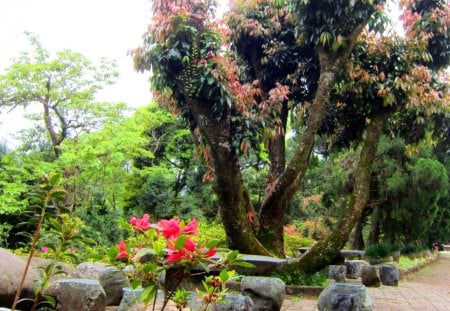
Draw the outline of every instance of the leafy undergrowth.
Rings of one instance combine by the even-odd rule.
[[[401,256],[399,262],[399,266],[400,270],[405,271],[413,268],[428,261],[432,259],[432,257],[424,258],[415,258],[413,259],[409,257],[405,256]]]
[[[286,285],[290,285],[313,286],[328,286],[328,270],[326,269],[317,272],[313,274],[303,274],[299,273],[296,269],[288,265],[272,274],[272,277],[277,277],[284,281]]]

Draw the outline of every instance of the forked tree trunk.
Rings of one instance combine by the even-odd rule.
[[[363,220],[361,217],[356,223],[354,229],[352,230],[351,237],[349,242],[351,250],[352,249],[363,250],[365,246],[364,243],[363,232]]]
[[[317,90],[313,102],[309,111],[309,117],[307,121],[306,127],[292,158],[283,172],[268,190],[262,203],[259,215],[260,228],[258,238],[266,248],[280,257],[284,257],[284,239],[283,232],[284,216],[287,210],[288,205],[299,188],[306,171],[314,144],[315,136],[321,126],[326,114],[326,106],[329,100],[329,93],[336,81],[338,73],[345,65],[353,49],[357,38],[367,24],[368,19],[359,24],[347,38],[347,44],[345,49],[335,54],[320,48],[318,50],[320,65],[320,75]]]
[[[368,244],[370,245],[377,244],[379,241],[380,228],[381,216],[381,208],[378,206],[375,208],[371,218],[371,225],[368,238]]]
[[[390,113],[382,113],[374,116],[367,128],[366,135],[360,156],[356,172],[355,182],[355,186],[347,209],[343,216],[328,238],[325,239],[314,245],[298,262],[294,264],[301,272],[308,273],[319,271],[327,266],[337,256],[348,240],[349,236],[357,221],[361,218],[362,212],[368,201],[371,178],[371,170],[375,157],[379,140],[385,121],[389,117]]]
[[[258,241],[254,232],[256,223],[248,216],[254,214],[254,209],[247,190],[244,185],[239,160],[231,140],[231,123],[229,114],[219,120],[215,117],[210,108],[191,99],[189,106],[194,113],[196,123],[211,149],[211,156],[213,159],[215,190],[218,197],[219,205],[219,210],[224,226],[227,238],[229,248],[238,250],[243,253],[258,254],[273,256],[273,254]]]

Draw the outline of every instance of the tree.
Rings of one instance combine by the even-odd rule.
[[[355,107],[364,106],[364,112],[356,117],[365,117],[367,125],[359,162],[355,174],[355,186],[347,209],[330,236],[318,243],[298,264],[299,269],[305,271],[313,271],[322,267],[332,260],[347,241],[351,231],[360,218],[369,200],[372,170],[372,164],[375,158],[378,144],[382,132],[385,128],[384,123],[396,113],[401,113],[413,109],[420,109],[427,114],[444,109],[448,109],[448,96],[442,91],[442,87],[448,86],[448,81],[439,77],[439,67],[435,64],[431,55],[432,51],[430,47],[434,46],[434,40],[448,40],[448,27],[439,27],[436,31],[447,35],[430,34],[420,26],[427,24],[427,19],[434,16],[430,11],[441,16],[449,16],[449,7],[442,1],[427,1],[426,10],[421,11],[422,15],[410,24],[408,30],[414,29],[415,36],[404,40],[371,35],[357,44],[347,69],[350,84],[338,83],[336,87],[346,99],[336,106],[338,110],[347,111]],[[351,122],[345,123],[340,121],[344,128],[348,128],[357,133],[358,127]],[[365,124],[361,122],[356,124]]]
[[[272,131],[271,146],[281,146],[277,141],[284,141],[285,117],[290,91],[281,81],[259,87],[260,82],[241,83],[237,74],[238,69],[233,61],[222,53],[222,43],[217,29],[209,18],[212,2],[185,1],[181,3],[168,1],[154,1],[153,11],[153,22],[143,48],[135,50],[136,65],[140,70],[153,70],[152,86],[160,103],[173,110],[179,110],[190,123],[190,128],[197,142],[205,147],[205,153],[214,174],[215,189],[218,196],[220,211],[231,247],[246,252],[283,256],[283,215],[289,203],[299,186],[306,170],[316,134],[324,117],[330,89],[335,83],[338,73],[345,64],[359,35],[377,8],[379,2],[360,1],[354,2],[303,1],[295,4],[295,14],[289,14],[283,6],[284,1],[278,1],[273,14],[269,11],[270,1],[247,1],[248,7],[256,7],[258,12],[260,3],[266,4],[267,14],[277,18],[278,11],[286,22],[298,16],[298,31],[305,39],[304,49],[309,49],[305,56],[317,55],[320,68],[315,95],[308,112],[308,117],[302,138],[291,160],[285,166],[283,149],[269,153],[273,164],[279,168],[271,168],[272,175],[257,215],[250,199],[250,194],[243,181],[239,156],[248,151],[249,145],[247,138],[251,132],[251,122],[266,122],[266,116],[273,118],[272,126],[278,122],[277,130]],[[257,66],[265,65],[261,59],[253,59],[253,72],[258,74]],[[256,22],[248,26],[256,25],[255,37],[261,26]],[[263,53],[269,53],[270,46],[259,45],[264,48]],[[297,68],[287,71],[286,75],[296,73]],[[279,25],[280,21],[274,20],[275,27]],[[247,6],[239,3],[245,10]]]
[[[114,70],[114,64],[103,59],[99,67],[95,67],[90,61],[80,54],[67,50],[62,51],[57,53],[55,58],[50,58],[49,52],[43,48],[37,37],[30,33],[25,33],[33,49],[32,53],[24,53],[14,61],[4,74],[0,75],[0,109],[12,109],[19,107],[37,106],[42,108],[42,114],[33,114],[28,117],[35,121],[39,121],[39,130],[44,130],[51,143],[56,158],[61,155],[60,145],[65,139],[74,137],[82,132],[98,128],[102,120],[118,113],[122,108],[112,106],[106,103],[95,102],[95,94],[105,85],[112,83],[117,74]]]

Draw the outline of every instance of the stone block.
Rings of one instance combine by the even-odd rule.
[[[285,293],[285,285],[283,281],[277,278],[263,277],[256,277],[244,276],[241,281],[241,293],[252,298],[254,305],[254,309],[260,311],[280,311],[284,299]]]
[[[102,311],[106,310],[106,295],[98,280],[88,279],[66,279],[61,281],[60,282],[60,296],[59,294],[60,311],[71,311],[75,310],[80,311]]]
[[[227,295],[224,301],[222,301],[216,305],[215,305],[210,309],[213,311],[247,311],[260,310],[254,308],[254,304],[252,299],[251,298],[247,296],[237,295]]]
[[[349,284],[335,283],[330,285],[320,294],[317,306],[319,311],[351,310],[371,311],[373,307],[372,303],[368,295],[367,295],[365,286],[360,284]],[[351,309],[356,307],[359,309]]]
[[[370,287],[380,287],[381,283],[379,267],[377,266],[365,266],[362,268],[361,277],[361,281],[365,286]]]
[[[361,276],[362,268],[369,265],[366,261],[362,260],[348,260],[345,262],[346,270],[346,277],[350,279],[357,279]]]
[[[330,279],[334,279],[337,282],[345,282],[346,280],[346,266],[344,265],[330,265],[329,268],[329,274],[328,274]]]
[[[384,285],[391,286],[398,286],[398,284],[400,277],[400,273],[399,269],[393,266],[389,265],[380,265],[379,267],[381,283]]]
[[[71,276],[76,278],[95,279],[99,281],[105,292],[106,296],[106,305],[109,306],[114,305],[118,305],[122,298],[122,289],[130,286],[129,280],[123,272],[115,268],[99,263],[83,263],[78,265],[76,269]]]
[[[360,311],[361,307],[360,298],[359,293],[347,294],[334,293],[332,297],[331,306],[331,310],[336,311]]]

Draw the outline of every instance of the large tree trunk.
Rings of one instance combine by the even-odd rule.
[[[243,253],[260,254],[271,256],[274,255],[259,242],[255,235],[256,225],[255,221],[248,216],[254,214],[254,209],[247,190],[244,185],[239,160],[231,141],[231,123],[229,114],[218,120],[209,108],[191,99],[189,106],[194,113],[196,123],[210,146],[215,176],[215,191],[218,197],[219,205],[219,211],[223,222],[227,237],[228,246],[232,249],[236,249]]]
[[[368,238],[368,244],[370,245],[377,244],[379,241],[380,230],[381,218],[381,210],[380,206],[376,206],[372,215],[371,220],[371,225]]]
[[[364,221],[362,217],[356,222],[354,229],[352,231],[349,243],[351,249],[363,250],[365,246],[364,243],[363,233],[363,229]]]
[[[376,114],[368,126],[366,132],[366,137],[361,152],[356,172],[355,185],[347,210],[329,237],[314,245],[311,250],[304,255],[295,265],[301,272],[308,273],[318,271],[324,268],[337,256],[348,240],[351,231],[362,214],[362,212],[368,201],[369,197],[371,177],[371,170],[375,157],[379,140],[385,121],[389,116],[389,113]]]
[[[259,215],[260,219],[260,229],[258,237],[261,242],[269,249],[279,256],[284,256],[284,240],[283,233],[284,217],[289,203],[298,190],[306,171],[314,144],[315,136],[321,126],[326,114],[326,106],[329,100],[329,93],[336,81],[337,75],[346,63],[352,51],[358,37],[366,25],[368,20],[366,20],[359,25],[348,37],[346,48],[338,53],[333,53],[319,48],[318,52],[320,64],[320,75],[317,89],[314,100],[308,113],[309,117],[307,121],[305,130],[293,156],[286,168],[273,184],[269,187],[262,204]]]

